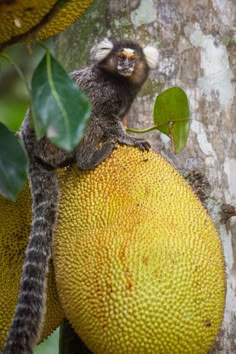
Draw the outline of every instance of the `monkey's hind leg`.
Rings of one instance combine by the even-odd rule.
[[[89,150],[88,146],[86,150],[85,148],[83,153],[81,150],[76,153],[76,162],[78,167],[83,170],[87,170],[96,168],[96,167],[108,157],[110,156],[112,152],[115,148],[115,144],[113,142],[107,141],[101,147],[94,151],[91,147]]]

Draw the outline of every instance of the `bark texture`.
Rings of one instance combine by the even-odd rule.
[[[211,188],[207,190],[209,197],[207,206],[216,223],[222,241],[226,261],[227,283],[227,295],[224,321],[215,347],[210,353],[236,354],[236,218],[232,218],[225,225],[220,222],[219,211],[223,202],[236,206],[236,99],[235,90],[236,68],[236,0],[96,0],[88,12],[73,26],[58,37],[56,46],[59,59],[68,71],[87,66],[90,48],[104,37],[115,38],[130,38],[138,40],[142,44],[154,43],[159,49],[159,65],[145,85],[128,118],[129,127],[143,128],[152,125],[152,109],[155,96],[165,89],[176,85],[182,87],[189,97],[191,112],[191,130],[187,145],[183,152],[178,155],[174,155],[169,139],[156,132],[146,136],[155,150],[159,151],[181,171],[198,170],[208,179]]]

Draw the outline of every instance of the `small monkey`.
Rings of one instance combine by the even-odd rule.
[[[91,116],[83,138],[74,151],[68,152],[52,144],[47,137],[37,140],[32,126],[30,122],[30,115],[28,111],[22,126],[21,134],[29,159],[29,168],[28,172],[33,203],[32,207],[33,213],[32,227],[28,245],[26,250],[17,306],[12,323],[4,349],[2,354],[15,354],[32,353],[34,347],[37,343],[42,325],[46,295],[46,281],[51,250],[53,231],[56,225],[58,204],[58,186],[55,169],[73,164],[84,170],[94,169],[111,154],[117,143],[133,146],[146,151],[150,148],[149,142],[129,136],[125,131],[121,122],[129,110],[131,105],[148,76],[150,70],[156,67],[158,60],[158,52],[154,47],[148,46],[143,49],[138,43],[128,40],[112,42],[106,38],[95,47],[92,53],[92,65],[82,70],[73,72],[70,76],[90,98],[92,109]]]

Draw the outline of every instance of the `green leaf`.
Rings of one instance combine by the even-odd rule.
[[[78,144],[82,138],[88,122],[91,111],[88,97],[84,94],[68,75],[63,68],[47,50],[45,55],[34,72],[31,85],[32,111],[35,130],[38,139],[46,134],[51,141],[56,145],[68,151],[73,150]]]
[[[13,95],[7,97],[1,98],[0,99],[0,122],[4,124],[12,131],[17,131],[19,130],[21,125],[27,109],[28,103],[27,103],[19,98],[12,97]]]
[[[26,180],[27,174],[27,156],[22,144],[21,144],[16,136],[7,129],[7,127],[0,123],[0,193],[8,199],[15,200],[17,195],[23,187]]]
[[[160,131],[170,137],[176,153],[182,151],[186,144],[189,132],[190,125],[189,114],[189,106],[187,97],[185,93],[180,87],[174,87],[166,90],[157,97],[154,106],[154,120],[155,124]]]

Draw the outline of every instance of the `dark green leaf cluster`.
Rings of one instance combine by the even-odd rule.
[[[89,99],[72,80],[62,67],[50,53],[46,48],[46,53],[34,72],[29,92],[31,103],[32,120],[38,140],[45,135],[57,146],[68,151],[72,151],[82,138],[88,122],[91,113]],[[25,182],[27,174],[27,157],[22,143],[1,123],[0,128],[0,193],[10,199],[15,199]]]
[[[0,123],[0,193],[4,196],[12,200],[15,200],[17,194],[22,188],[25,182],[26,177],[27,161],[27,156],[25,151],[18,137],[9,131],[7,127]]]

